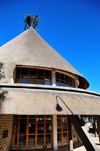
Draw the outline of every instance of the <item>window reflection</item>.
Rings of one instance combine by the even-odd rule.
[[[20,68],[22,67],[16,69],[16,83],[25,83],[34,84],[47,85],[51,85],[51,71],[47,70],[39,69],[25,68]]]
[[[56,86],[70,87],[75,87],[75,80],[72,78],[66,75],[58,73],[57,71],[56,74]]]

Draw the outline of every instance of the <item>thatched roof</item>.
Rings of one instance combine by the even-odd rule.
[[[0,113],[3,114],[18,114],[33,115],[37,115],[42,114],[40,115],[45,115],[52,114],[50,115],[57,114],[62,114],[73,115],[71,114],[78,115],[100,115],[100,94],[94,92],[83,90],[82,90],[75,88],[70,88],[46,86],[26,85],[22,84],[18,85],[19,84],[12,85],[6,84],[8,85],[0,85],[2,89],[3,90],[7,90],[8,92],[6,99],[1,103]],[[59,111],[56,109],[57,103],[57,101],[62,110],[63,111]]]
[[[16,65],[22,65],[39,67],[43,67],[56,69],[65,71],[73,74],[78,75],[80,82],[81,80],[84,86],[83,88],[87,88],[89,85],[88,81],[76,70],[60,55],[45,41],[41,38],[41,37],[36,31],[32,29],[29,29],[27,30],[18,36],[7,43],[1,47],[0,48],[0,62],[6,63],[5,64],[5,71],[6,77],[5,82],[8,82],[12,75],[12,73]]]

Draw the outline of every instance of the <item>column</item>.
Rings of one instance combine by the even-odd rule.
[[[56,86],[56,80],[54,79],[56,79],[55,75],[55,71],[53,69],[52,74],[52,85],[55,86]]]
[[[68,134],[69,140],[68,138],[69,142],[69,151],[73,151],[73,145],[72,134],[71,123],[68,117]]]
[[[57,140],[57,115],[53,115],[53,149],[56,150],[58,149]]]

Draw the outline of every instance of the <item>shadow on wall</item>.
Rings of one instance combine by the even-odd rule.
[[[63,103],[71,113],[73,116],[73,112],[71,110],[63,100],[58,96],[56,96],[57,105],[56,106],[56,110],[60,112],[61,110],[62,112],[62,108],[59,104],[58,101],[62,101]]]

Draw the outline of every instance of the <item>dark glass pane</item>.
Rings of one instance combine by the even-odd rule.
[[[46,145],[50,145],[51,147],[51,135],[49,134],[50,135],[46,135]]]
[[[46,133],[51,133],[52,131],[51,122],[50,124],[46,124]]]
[[[29,84],[36,84],[36,80],[29,80]]]
[[[63,143],[67,143],[68,142],[67,137],[67,133],[63,133]]]
[[[27,123],[27,119],[20,119],[21,124],[23,121],[23,123]]]
[[[45,85],[51,85],[51,81],[45,81]]]
[[[16,76],[17,79],[21,77],[20,76]]]
[[[61,115],[57,115],[57,118],[61,118]]]
[[[44,133],[44,124],[38,124],[37,131],[37,133]]]
[[[36,122],[36,119],[29,119],[29,122]]]
[[[17,68],[16,74],[20,74],[20,68]]]
[[[37,118],[44,118],[44,115],[37,115]]]
[[[17,135],[13,135],[12,142],[12,149],[16,149],[17,145]]]
[[[29,118],[36,118],[36,115],[29,115]]]
[[[26,134],[26,124],[20,124],[20,134]]]
[[[62,115],[63,119],[64,118],[68,117],[66,115]]]
[[[51,71],[45,70],[45,76],[47,77],[51,77]]]
[[[44,76],[44,70],[38,69],[38,76]]]
[[[27,115],[20,115],[20,118],[27,118]]]
[[[17,115],[12,116],[15,118],[16,118],[20,117]]]
[[[44,122],[44,119],[37,119],[37,122]]]
[[[59,73],[56,72],[56,78],[59,79]]]
[[[64,74],[60,74],[61,81],[62,80],[64,80]]]
[[[63,137],[67,137],[67,133],[63,133]]]
[[[18,120],[19,116],[17,115],[15,115],[13,116],[14,122],[18,122]]]
[[[16,83],[19,83],[19,79],[16,79]]]
[[[68,81],[68,76],[65,76],[65,80]]]
[[[72,78],[73,86],[75,84],[75,80],[73,79]]]
[[[42,148],[44,147],[44,135],[37,135],[37,148]],[[40,147],[40,146],[41,146],[42,147]]]
[[[63,123],[63,131],[67,131],[67,123]]]
[[[51,115],[46,115],[46,118],[51,118]]]
[[[57,122],[61,122],[61,118],[57,118]]]
[[[57,123],[57,132],[61,132],[61,123]]]
[[[60,132],[59,134],[58,132],[57,137],[58,144],[61,143],[62,143],[62,137]]]
[[[70,76],[69,78],[69,82],[72,82],[72,78]]]
[[[35,135],[28,135],[28,147],[33,146],[35,146]],[[33,147],[32,149],[34,149]]]
[[[18,132],[18,125],[19,124],[15,123],[13,125],[13,134],[17,134]]]
[[[44,80],[44,77],[38,77],[39,80]]]
[[[44,81],[39,80],[38,79],[37,84],[44,85]]]
[[[13,122],[14,120],[14,122],[18,122],[18,119],[14,118]]]
[[[35,124],[33,124],[29,123],[29,133],[35,133]]]
[[[36,69],[30,69],[30,75],[36,75]]]
[[[25,74],[28,75],[28,68],[22,68],[22,70],[21,74]]]
[[[18,148],[22,147],[26,147],[26,135],[19,135],[19,144]]]

